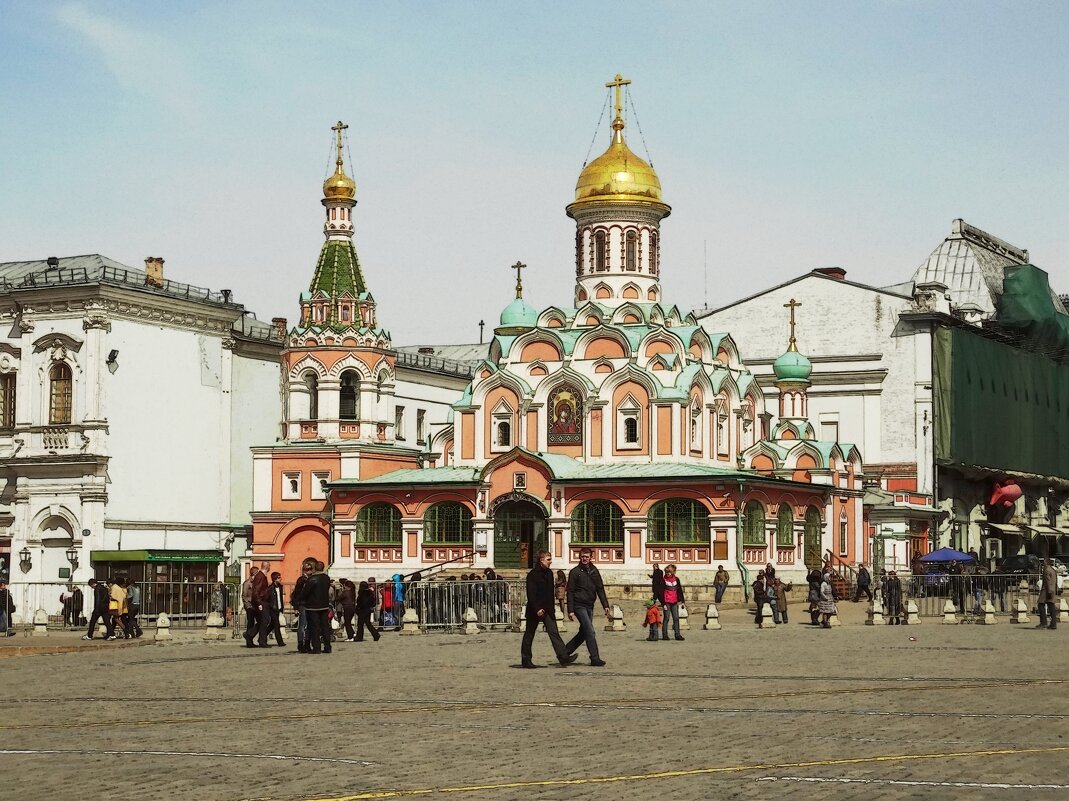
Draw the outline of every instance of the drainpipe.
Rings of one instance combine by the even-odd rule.
[[[742,549],[742,511],[743,483],[741,479],[737,479],[738,495],[736,506],[736,564],[740,571],[742,578],[742,586],[744,594],[744,599],[747,603],[750,599],[749,592],[750,587],[749,576],[749,572],[744,563]]]

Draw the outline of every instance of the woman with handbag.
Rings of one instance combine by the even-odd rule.
[[[121,578],[110,582],[107,633],[106,640],[113,640],[118,639],[115,632],[117,622],[121,623],[128,612],[127,605],[127,595],[124,585],[125,581]],[[124,629],[124,638],[128,638],[132,635]]]

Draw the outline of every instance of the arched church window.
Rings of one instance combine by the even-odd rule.
[[[647,541],[651,543],[709,543],[709,514],[705,506],[695,500],[682,498],[672,498],[658,503],[651,508],[647,520]]]
[[[342,322],[350,322],[350,307],[346,305],[341,307],[340,314],[340,318]]]
[[[318,377],[314,371],[308,371],[303,376],[303,381],[306,387],[309,396],[308,417],[309,420],[318,420]]]
[[[358,419],[358,374],[353,370],[346,370],[341,374],[339,400],[339,419],[351,421]]]
[[[743,545],[764,545],[766,540],[765,525],[766,525],[765,508],[759,501],[751,500],[744,506],[743,525]]]
[[[70,423],[72,412],[72,375],[70,367],[64,363],[55,363],[49,372],[50,384],[50,398],[49,423],[53,425]]]
[[[15,380],[15,373],[0,374],[0,429],[10,429],[14,427],[14,412],[16,385]]]
[[[624,441],[628,444],[638,444],[639,440],[639,428],[637,415],[633,416],[628,416],[624,418]]]
[[[637,235],[635,231],[628,231],[626,237],[626,259],[625,264],[627,270],[632,271],[637,270]]]
[[[424,514],[424,542],[431,543],[455,543],[464,544],[471,543],[473,539],[472,514],[468,508],[459,502],[441,502],[431,506]]]
[[[794,547],[794,522],[793,513],[789,504],[783,502],[779,507],[777,520],[776,541],[777,547],[781,547],[790,548]]]
[[[657,275],[659,272],[659,238],[657,232],[650,232],[650,239],[649,266],[649,271],[651,275]]]
[[[371,503],[362,507],[357,515],[354,534],[356,543],[389,544],[399,544],[401,540],[401,532],[400,513],[395,507],[387,503]]]
[[[623,542],[622,512],[614,503],[606,500],[592,500],[578,504],[571,516],[571,541],[577,543],[594,543],[603,544]]]
[[[501,421],[497,423],[496,432],[496,443],[498,447],[506,448],[511,446],[511,424],[507,421]]]
[[[607,270],[607,237],[605,231],[598,231],[595,235],[595,265],[597,271],[603,271]]]

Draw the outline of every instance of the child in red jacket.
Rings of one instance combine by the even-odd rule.
[[[660,605],[654,598],[646,603],[647,610],[643,625],[649,628],[649,633],[648,640],[654,642],[658,641],[658,632],[662,623],[662,611]]]

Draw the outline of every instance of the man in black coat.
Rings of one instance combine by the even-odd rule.
[[[284,644],[280,623],[280,616],[285,607],[284,602],[285,596],[284,589],[281,583],[281,574],[274,571],[271,575],[271,583],[268,588],[265,598],[265,604],[266,626],[260,629],[259,647],[267,647],[267,640],[270,634],[274,634],[278,646],[283,648]]]
[[[82,636],[82,640],[91,640],[97,625],[101,619],[105,620],[107,626],[110,619],[108,608],[109,604],[109,592],[107,586],[93,577],[88,583],[93,592],[93,608],[86,635]]]
[[[600,573],[592,561],[592,549],[583,547],[580,551],[580,563],[569,573],[567,587],[567,599],[568,615],[570,622],[579,619],[579,631],[567,645],[567,651],[570,656],[585,642],[589,653],[591,666],[598,667],[604,666],[605,662],[600,659],[593,621],[593,609],[595,601],[600,601],[607,619],[611,619],[611,612]]]
[[[329,654],[332,650],[332,634],[327,614],[330,603],[330,578],[325,572],[325,564],[317,560],[314,572],[310,575],[302,593],[302,603],[307,617],[308,639],[308,653],[316,654],[320,653]]]
[[[546,550],[538,553],[536,566],[528,573],[526,580],[527,603],[525,613],[525,628],[521,646],[522,668],[533,668],[537,667],[532,660],[532,645],[538,625],[543,622],[557,658],[561,665],[565,666],[575,661],[576,657],[567,653],[566,648],[557,628],[554,611],[556,606],[554,590],[554,577],[550,566],[552,562],[552,554]]]

